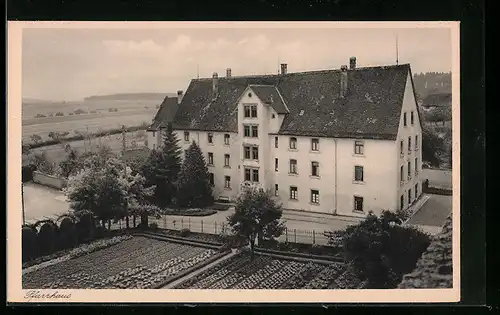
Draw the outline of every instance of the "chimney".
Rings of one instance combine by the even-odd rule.
[[[213,94],[214,100],[217,96],[218,92],[218,75],[215,71],[213,74],[213,81],[212,79],[213,87]]]
[[[287,65],[286,63],[282,63],[281,66],[281,74],[283,75],[287,74]]]
[[[356,57],[350,57],[350,69],[353,70],[356,68]]]
[[[180,104],[182,100],[183,96],[183,92],[182,90],[178,90],[177,93],[177,103]]]
[[[341,68],[340,87],[340,97],[343,98],[346,96],[347,90],[347,69],[348,71],[347,65],[342,65]]]
[[[231,78],[231,68],[227,68],[226,71],[226,76],[227,78]]]

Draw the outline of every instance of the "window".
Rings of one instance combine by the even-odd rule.
[[[412,149],[412,145],[411,140],[412,138],[410,137],[412,136],[408,137],[408,152],[410,153]]]
[[[364,153],[364,145],[363,141],[356,140],[355,142],[354,153],[357,155],[363,155]]]
[[[410,114],[410,119],[411,125],[414,125],[414,113],[412,110]]]
[[[231,188],[231,180],[230,176],[225,176],[225,186],[223,187],[227,188]]]
[[[279,188],[278,184],[275,184],[275,196],[279,196]]]
[[[291,137],[293,138],[290,138],[289,148],[291,149],[295,149],[293,150],[297,149],[297,139],[295,137]]]
[[[251,154],[250,156],[251,149],[250,146],[244,146],[244,158],[246,159],[250,159]]]
[[[405,112],[403,115],[403,124],[405,128],[407,125],[407,116]]]
[[[415,138],[415,150],[418,151],[419,147],[418,139],[418,135],[416,135]]]
[[[319,204],[319,191],[317,190],[311,190],[311,203],[315,204]]]
[[[155,137],[156,132],[154,130],[152,133],[153,138],[154,137]]]
[[[317,162],[312,162],[311,165],[311,175],[314,176],[319,177],[319,163]]]
[[[209,181],[210,185],[214,186],[212,185],[214,185],[214,175],[213,173],[209,173]]]
[[[311,139],[311,150],[314,151],[319,151],[319,139],[315,138],[313,139]]]
[[[259,182],[259,170],[257,169],[249,168],[245,168],[244,173],[245,171],[245,181]]]
[[[257,116],[257,106],[253,105],[246,105],[248,106],[244,106],[244,117],[247,118],[256,118]]]
[[[363,212],[363,197],[354,196],[354,211]]]
[[[417,176],[418,172],[418,158],[415,158],[415,173]]]
[[[415,199],[419,198],[418,197],[418,184],[419,183],[415,184]]]
[[[184,140],[185,142],[189,142],[189,132],[184,132]]]
[[[275,118],[275,114],[272,114],[272,119],[274,119]]]
[[[229,134],[225,134],[224,137],[224,143],[225,145],[229,145],[230,143],[230,136]]]
[[[411,161],[408,161],[407,170],[407,172],[408,180],[412,179],[411,178]]]
[[[401,195],[400,198],[400,210],[403,210],[404,208],[404,195]]]
[[[291,174],[297,174],[297,160],[293,159],[290,159],[290,170],[289,170]]]
[[[299,199],[298,198],[298,190],[296,186],[290,186],[290,199],[295,200]]]
[[[255,182],[259,182],[259,170],[257,169],[253,169],[252,172],[252,181]]]
[[[230,167],[230,154],[225,154],[224,157],[224,166],[226,167]]]
[[[278,171],[278,158],[275,158],[275,171]]]
[[[156,145],[154,143],[153,145],[153,150],[157,149],[156,148]]]
[[[403,183],[404,181],[404,166],[403,164],[400,168],[400,182]]]
[[[208,153],[208,163],[209,165],[213,165],[214,164],[214,160],[213,153]]]
[[[213,134],[212,133],[208,133],[208,143],[212,144],[213,142]]]
[[[355,166],[355,181],[363,182],[364,178],[363,173],[364,173],[363,168],[363,166]]]
[[[403,157],[404,155],[404,140],[401,140],[400,143],[400,156]]]
[[[251,136],[255,138],[259,137],[258,136],[258,126],[251,126]]]
[[[278,138],[276,135],[275,139],[275,143],[274,141],[275,145],[274,143],[276,149],[277,147],[278,149]]]
[[[246,125],[244,127],[244,137],[250,137],[250,126]]]
[[[411,187],[408,191],[408,204],[410,205],[412,202],[412,192]]]
[[[256,118],[257,116],[257,106],[251,106],[251,116],[252,118]]]
[[[258,147],[254,146],[256,147],[252,147],[252,159],[254,160],[258,160],[259,158],[259,151]]]

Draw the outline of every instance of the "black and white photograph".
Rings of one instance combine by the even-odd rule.
[[[371,289],[386,290],[441,289],[459,295],[459,257],[455,246],[459,208],[456,167],[459,160],[456,117],[459,109],[457,23],[373,23],[369,25],[341,23],[194,23],[156,23],[150,27],[131,22],[116,27],[87,22],[48,25],[34,22],[19,30],[19,115],[20,168],[19,209],[9,208],[10,226],[20,236],[17,245],[20,299],[35,301],[61,297],[85,290],[120,289],[155,289],[146,295],[161,295],[162,290],[219,290],[234,291],[251,300],[254,290],[292,290],[286,295],[312,290],[328,295],[330,290],[370,295]],[[436,291],[429,298],[438,299]]]

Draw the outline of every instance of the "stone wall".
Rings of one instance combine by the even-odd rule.
[[[42,185],[58,189],[63,189],[66,185],[66,180],[62,178],[60,178],[56,176],[49,175],[36,171],[34,172],[33,173],[33,182]]]

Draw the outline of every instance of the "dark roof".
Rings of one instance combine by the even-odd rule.
[[[429,94],[423,101],[422,106],[447,106],[451,105],[452,101],[452,94],[450,93],[436,93],[434,94]]]
[[[249,85],[264,85],[268,87],[257,88],[256,92],[264,98],[268,95],[280,95],[289,111],[285,116],[278,134],[359,138],[387,139],[394,140],[397,136],[405,87],[410,69],[409,64],[401,65],[359,68],[348,71],[348,91],[345,98],[339,98],[341,70],[330,70],[293,73],[282,75],[268,75],[218,78],[218,95],[214,100],[211,78],[192,79],[172,124],[175,129],[237,132],[237,102],[242,94]],[[280,103],[276,108],[283,112]]]
[[[153,120],[153,124],[147,130],[153,130],[159,127],[166,127],[167,124],[173,121],[176,113],[178,109],[178,102],[176,97],[166,97],[162,102],[158,111]]]
[[[442,232],[434,237],[427,249],[417,263],[416,268],[413,272],[404,276],[403,280],[399,286],[400,289],[415,288],[451,288],[453,280],[452,245],[452,220],[450,215],[447,219],[443,227]]]
[[[250,87],[255,93],[261,101],[272,106],[275,111],[279,114],[285,114],[289,113],[289,112],[278,90],[275,86],[269,85],[251,85]]]

